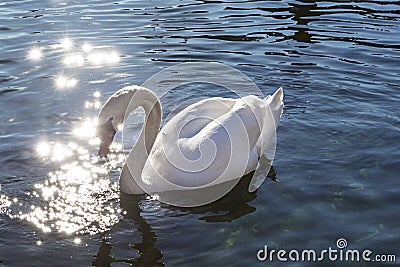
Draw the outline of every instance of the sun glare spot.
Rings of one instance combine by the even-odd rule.
[[[25,210],[18,213],[15,217],[33,224],[44,233],[57,232],[68,234],[94,234],[107,231],[119,220],[122,212],[118,205],[119,194],[118,183],[110,181],[108,174],[110,170],[119,166],[123,163],[122,153],[117,149],[122,149],[122,145],[113,145],[114,159],[110,160],[103,164],[98,164],[100,159],[78,141],[60,142],[41,141],[36,145],[37,154],[48,157],[44,161],[50,160],[62,163],[56,170],[48,172],[46,179],[34,184],[32,190],[25,192],[26,197],[32,200],[28,202],[13,199],[0,195],[0,212],[6,212],[11,205],[25,206]],[[97,118],[87,118],[81,122],[83,131],[89,131],[85,128],[94,128],[97,123]],[[79,244],[83,241],[75,235],[72,239],[74,243]],[[41,241],[35,240],[38,246],[42,245]],[[90,141],[99,138],[89,138]]]
[[[78,82],[79,81],[73,78],[68,78],[64,76],[61,75],[56,78],[56,81],[55,81],[58,88],[62,89],[75,87],[77,84]]]
[[[76,85],[78,81],[75,79],[69,79],[67,82],[66,87],[72,87],[76,86]]]
[[[112,150],[118,151],[122,151],[123,149],[123,145],[119,143],[115,142],[113,142],[110,147]]]
[[[120,61],[120,57],[117,52],[113,51],[112,52],[106,53],[107,52],[102,52],[92,53],[88,55],[87,59],[91,64],[95,65],[110,64],[114,64],[119,62]]]
[[[55,192],[56,192],[56,188],[55,186],[52,186],[48,187],[43,187],[41,188],[42,192],[43,199],[47,201],[48,199],[49,201],[49,198],[53,197]]]
[[[112,52],[109,54],[108,63],[118,63],[120,61],[120,57],[116,52]]]
[[[101,106],[101,102],[99,101],[92,102],[88,101],[86,101],[85,104],[85,108],[88,109],[99,109]]]
[[[37,145],[36,150],[39,155],[43,157],[45,157],[49,156],[50,152],[51,149],[49,144],[45,142],[42,142]]]
[[[82,50],[87,53],[91,52],[93,48],[90,44],[86,43],[82,46]]]
[[[97,138],[93,138],[89,140],[89,144],[92,145],[99,145],[100,143],[100,138],[96,137]]]
[[[97,92],[94,92],[93,96],[96,98],[98,98],[102,95],[101,94],[99,91],[95,91]]]
[[[78,127],[73,130],[73,134],[76,136],[81,137],[95,137],[96,132],[97,120],[88,118],[90,119],[87,119]]]
[[[73,43],[71,39],[69,38],[63,38],[65,39],[61,40],[61,47],[66,50],[68,50],[72,48],[73,47]]]
[[[4,195],[0,195],[0,213],[2,213],[6,212],[11,205],[12,203],[8,196]]]
[[[94,107],[95,109],[99,109],[101,105],[101,102],[99,101],[95,101],[94,103]]]
[[[69,144],[68,142],[68,147],[72,149],[72,150],[76,150],[80,147],[76,144],[71,142]]]
[[[74,55],[70,55],[65,57],[63,61],[64,64],[67,65],[72,66],[70,65],[77,66],[83,66],[84,62],[84,57],[82,55],[78,54]]]
[[[106,60],[107,56],[107,54],[103,53],[92,53],[87,57],[88,61],[92,64],[97,65],[103,64]]]
[[[29,56],[28,54],[29,59],[34,60],[38,60],[42,58],[42,53],[40,49],[38,48],[32,48],[29,52]]]
[[[65,86],[67,82],[67,78],[63,77],[65,76],[60,76],[56,79],[56,83],[58,87],[63,87]]]
[[[73,154],[72,150],[71,150],[68,148],[59,143],[56,143],[53,148],[52,155],[52,159],[55,161],[61,161],[68,157],[72,156]]]

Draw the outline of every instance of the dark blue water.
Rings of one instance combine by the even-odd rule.
[[[282,266],[278,261],[260,263],[255,254],[265,245],[274,249],[314,249],[318,251],[336,246],[338,238],[345,238],[350,249],[370,249],[374,254],[395,254],[400,261],[400,178],[400,3],[396,1],[163,1],[25,1],[0,2],[0,265],[5,266],[203,266]],[[96,144],[93,140],[93,124],[99,107],[112,93],[126,85],[141,84],[158,71],[184,62],[219,62],[235,68],[250,77],[265,95],[282,86],[285,91],[285,108],[277,134],[278,140],[273,173],[281,182],[266,181],[255,193],[248,193],[243,183],[222,201],[198,208],[182,209],[166,205],[150,198],[123,196],[118,192],[118,177],[123,153],[129,151],[130,144],[117,144],[115,158],[105,165],[95,162]],[[166,111],[178,101],[209,96],[231,96],[218,86],[188,85],[188,89],[161,99]],[[142,121],[140,113],[131,120],[131,129],[137,133]],[[318,263],[300,262],[293,265],[312,266]],[[344,264],[369,265],[361,262]],[[319,265],[328,267],[330,261]]]

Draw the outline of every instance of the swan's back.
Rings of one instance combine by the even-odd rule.
[[[254,169],[261,151],[270,141],[278,124],[283,108],[283,94],[282,89],[278,89],[273,95],[262,99],[252,95],[238,99],[220,98],[211,98],[203,100],[189,106],[180,112],[165,125],[158,135],[142,173],[142,180],[155,192],[173,189],[170,182],[176,185],[187,187],[195,187],[208,185],[212,183],[219,183],[241,177]]]

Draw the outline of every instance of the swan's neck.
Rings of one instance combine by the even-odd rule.
[[[148,91],[138,91],[137,97],[140,102],[130,110],[129,114],[130,114],[139,107],[143,108],[145,112],[145,117],[143,126],[140,134],[138,140],[135,145],[132,149],[132,152],[136,150],[144,156],[140,158],[147,158],[151,150],[159,131],[161,122],[161,107],[160,103],[158,99],[152,92]]]
[[[135,87],[133,91],[126,94],[125,98],[130,99],[123,117],[123,121],[133,112],[139,107],[143,108],[145,112],[144,124],[136,143],[133,147],[126,160],[126,162],[121,173],[120,182],[120,186],[122,191],[129,194],[139,194],[144,192],[136,181],[141,181],[141,174],[159,131],[162,115],[160,102],[154,93],[147,89],[138,87],[139,89]]]

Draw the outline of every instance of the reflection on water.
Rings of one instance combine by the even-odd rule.
[[[73,130],[73,134],[78,137],[84,137],[93,138],[89,141],[93,144],[99,144],[99,140],[95,137],[96,131],[96,127],[98,122],[97,117],[93,117],[95,118],[87,118],[77,127]],[[94,102],[94,103],[87,101],[86,101],[85,105],[88,109],[91,108],[99,108],[100,104],[99,100]]]
[[[93,95],[95,99],[91,101],[89,101],[89,100],[85,102],[85,108],[88,109],[94,109],[96,110],[100,108],[101,106],[101,102],[99,100],[101,93],[99,91],[95,91]],[[96,117],[92,119],[92,123],[91,123],[93,128],[95,128],[94,126],[98,125],[97,124],[97,117]]]
[[[300,0],[291,4],[293,6],[290,11],[294,14],[293,18],[297,24],[293,29],[297,31],[292,38],[299,42],[310,43],[312,42],[312,37],[309,32],[309,29],[307,25],[310,21],[309,17],[316,14],[311,12],[317,8],[317,4],[313,1]]]
[[[89,62],[90,63],[96,65],[113,64],[118,63],[120,59],[120,57],[117,53],[113,51],[114,52],[107,52],[109,53],[104,52],[100,52],[92,53],[89,55],[88,55],[87,59]]]
[[[72,88],[76,86],[78,82],[76,79],[63,76],[64,75],[58,75],[55,81],[57,88],[62,89],[68,88]]]
[[[71,38],[63,38],[58,44],[48,47],[47,53],[62,53],[63,55],[61,63],[65,66],[71,68],[79,67],[84,68],[89,66],[102,67],[113,65],[117,64],[120,60],[120,54],[113,50],[114,49],[94,47],[88,43],[84,43],[80,49],[76,46]],[[75,88],[79,81],[71,75],[63,74],[54,75],[55,78],[54,82],[57,89],[68,89]],[[28,52],[28,59],[36,62],[44,58],[43,50],[47,47],[32,47]]]
[[[4,195],[0,195],[0,214],[8,214],[10,213],[9,208],[11,206],[12,202],[8,196]],[[0,188],[1,190],[1,186]]]
[[[199,218],[199,219],[207,222],[230,222],[253,212],[257,209],[249,204],[257,197],[257,190],[249,192],[249,187],[252,182],[254,172],[252,172],[241,178],[237,184],[230,192],[220,199],[207,205],[191,208],[180,208],[163,205],[163,208],[177,209],[192,214],[208,214]],[[272,165],[267,177],[273,181],[277,181],[276,172]]]
[[[63,59],[63,63],[68,66],[83,66],[84,64],[84,57],[80,54],[74,54],[72,55],[68,55]]]
[[[38,153],[44,160],[61,161],[65,162],[58,169],[48,173],[48,177],[43,181],[34,185],[35,190],[30,194],[32,198],[29,202],[36,203],[40,203],[40,205],[31,205],[29,212],[19,211],[18,218],[29,221],[44,232],[50,232],[55,231],[69,234],[76,233],[88,233],[92,234],[105,231],[118,222],[121,211],[115,203],[115,201],[118,197],[118,183],[110,181],[107,175],[110,170],[116,165],[122,163],[117,161],[118,157],[111,162],[104,164],[99,163],[96,156],[91,156],[88,150],[74,143],[69,143],[66,145],[59,143],[47,143],[41,142],[38,147]]]
[[[40,49],[38,48],[32,48],[29,52],[28,58],[32,60],[37,60],[41,59],[42,55],[42,53]]]
[[[177,214],[185,213],[186,214],[200,215],[199,220],[211,223],[220,222],[231,222],[255,211],[257,209],[250,204],[257,196],[257,191],[249,192],[248,189],[254,173],[253,172],[241,178],[241,179],[234,188],[226,195],[220,199],[212,203],[203,206],[192,208],[182,208],[160,203],[150,197],[127,195],[121,192],[120,201],[120,207],[124,212],[123,219],[130,219],[134,222],[134,227],[140,234],[141,241],[138,243],[130,244],[129,248],[137,250],[139,256],[130,258],[119,258],[114,256],[112,241],[108,240],[104,238],[98,252],[93,261],[93,266],[110,266],[114,263],[120,262],[130,264],[130,266],[164,266],[162,260],[163,254],[156,246],[157,236],[154,230],[142,215],[144,207],[160,204],[158,208],[174,211],[181,211]],[[267,177],[274,181],[277,180],[275,169],[272,167]],[[143,205],[144,202],[150,202],[150,205]]]
[[[97,123],[97,117],[82,118],[71,131],[76,142],[68,142],[45,140],[40,140],[36,145],[37,155],[43,163],[54,164],[55,170],[48,172],[47,177],[34,185],[34,189],[26,193],[28,200],[18,202],[17,198],[11,200],[5,195],[0,195],[0,212],[8,215],[12,218],[16,218],[30,222],[40,229],[45,233],[52,232],[57,232],[69,234],[80,234],[85,233],[94,234],[108,230],[120,219],[121,211],[116,201],[119,197],[119,189],[118,182],[111,181],[108,176],[109,172],[122,165],[125,158],[122,152],[122,145],[114,142],[111,148],[114,152],[108,162],[100,162],[97,156],[90,151],[96,151],[99,141],[95,136],[95,131]],[[96,91],[93,96],[93,100],[87,101],[84,107],[95,112],[100,106],[100,93]],[[82,241],[77,237],[73,240],[77,245]],[[41,245],[40,239],[36,245]]]
[[[124,162],[124,156],[122,152],[122,146],[116,143],[112,144],[113,155],[108,162],[100,162],[97,156],[90,153],[89,148],[97,148],[99,139],[94,136],[98,118],[93,118],[83,118],[79,124],[72,130],[73,135],[79,140],[83,141],[86,145],[82,145],[72,142],[64,143],[60,142],[40,141],[36,147],[37,152],[43,161],[60,162],[61,166],[57,169],[48,173],[47,179],[34,185],[35,190],[31,193],[31,197],[36,199],[30,199],[30,202],[42,204],[36,206],[32,204],[28,212],[20,211],[17,217],[32,223],[44,232],[50,232],[55,231],[69,234],[86,233],[93,234],[106,231],[119,221],[121,211],[115,201],[118,197],[119,186],[117,182],[113,182],[108,178],[108,173]],[[95,91],[93,103],[84,105],[88,109],[97,109],[101,106],[99,101],[100,93]],[[77,238],[74,243],[79,243],[81,239]]]
[[[67,50],[71,49],[73,47],[73,43],[71,39],[69,38],[63,38],[65,39],[61,40],[60,46],[64,49]]]
[[[89,53],[91,52],[93,48],[92,45],[91,45],[87,43],[85,43],[84,45],[83,43],[82,49],[84,52]]]
[[[121,193],[120,204],[121,208],[125,211],[124,216],[125,219],[131,219],[134,223],[135,230],[139,232],[141,236],[141,242],[129,245],[130,248],[138,251],[139,257],[125,258],[116,258],[113,254],[113,247],[110,241],[104,239],[100,247],[98,252],[93,261],[93,266],[111,266],[112,263],[121,262],[130,264],[130,266],[165,266],[160,260],[162,259],[162,254],[160,250],[155,247],[157,239],[156,233],[143,217],[141,216],[142,208],[141,202],[144,200],[143,196],[134,196]]]

